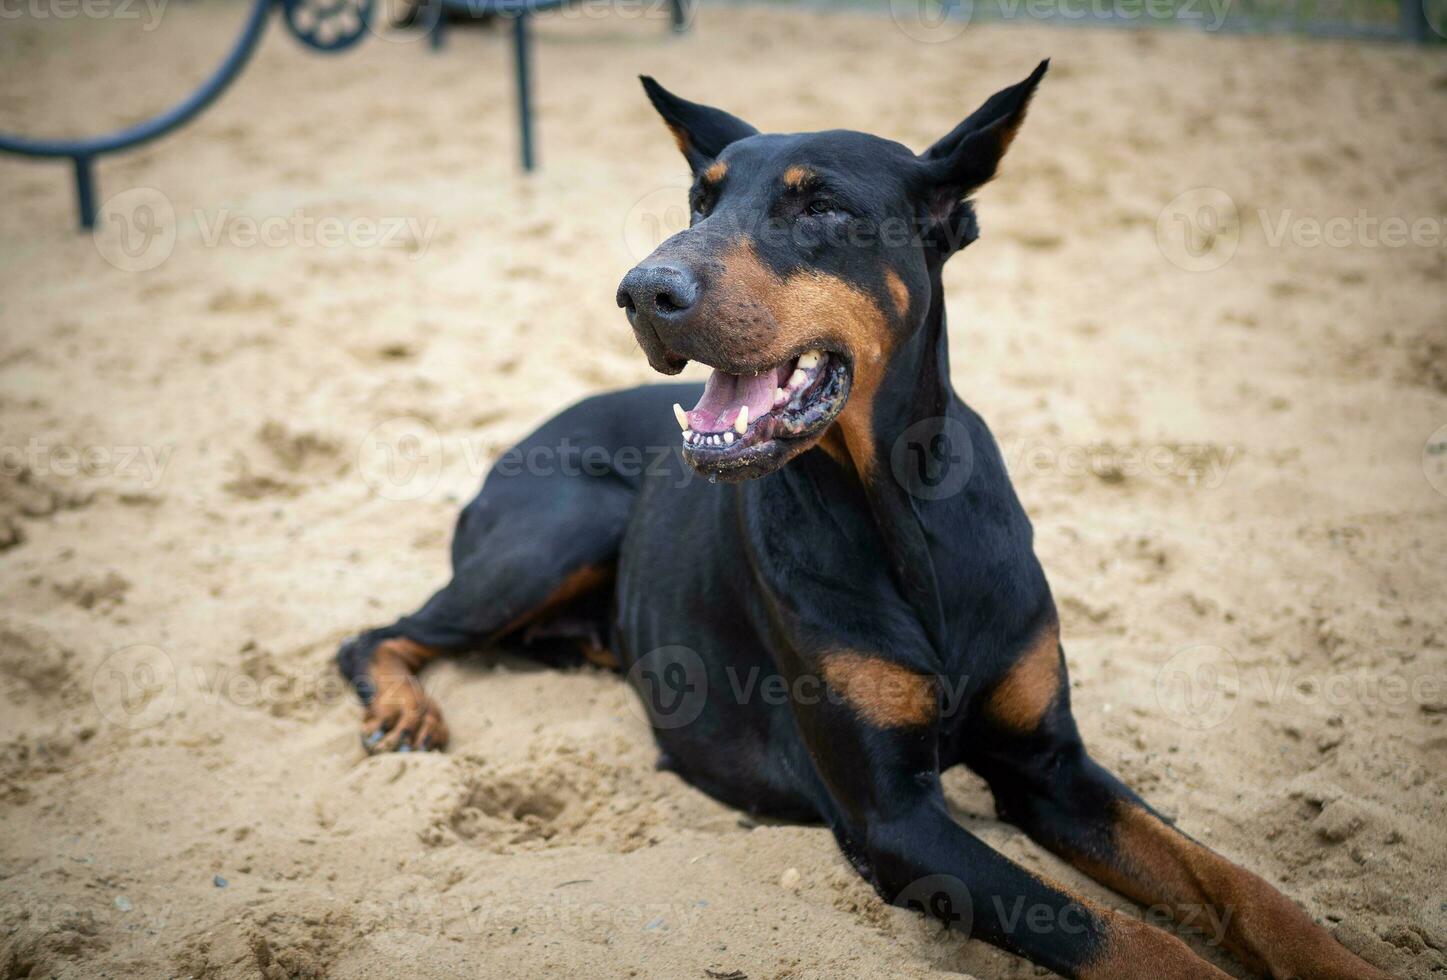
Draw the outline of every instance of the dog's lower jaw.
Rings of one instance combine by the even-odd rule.
[[[807,390],[794,394],[793,401],[748,424],[748,438],[737,445],[733,439],[715,444],[691,439],[687,429],[683,438],[683,459],[694,471],[714,482],[740,482],[761,477],[780,469],[796,456],[816,444],[835,422],[848,401],[852,382],[852,367],[847,357],[832,353],[824,356],[819,376]]]

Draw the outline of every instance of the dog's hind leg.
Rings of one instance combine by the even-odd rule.
[[[425,664],[441,655],[485,647],[588,595],[610,587],[619,548],[636,493],[624,482],[576,474],[506,475],[495,471],[459,520],[453,546],[453,579],[415,612],[389,626],[365,632],[344,644],[338,656],[339,667],[356,689],[365,707],[363,742],[369,752],[441,749],[449,736],[438,707],[423,689],[417,675]]]

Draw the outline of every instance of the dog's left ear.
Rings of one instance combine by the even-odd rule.
[[[1023,81],[996,93],[948,134],[920,155],[922,195],[926,212],[926,239],[946,256],[972,242],[977,236],[973,207],[967,199],[972,192],[995,176],[1000,162],[1024,120],[1030,99],[1050,65],[1047,58]]]
[[[755,128],[725,111],[691,102],[670,93],[649,76],[640,76],[645,92],[671,131],[677,144],[695,173],[705,168],[732,142],[758,133]]]

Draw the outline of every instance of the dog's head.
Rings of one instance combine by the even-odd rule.
[[[675,375],[692,359],[714,368],[702,399],[691,410],[677,409],[687,460],[699,473],[740,480],[769,473],[820,439],[847,407],[865,422],[891,352],[920,327],[930,310],[930,267],[974,240],[978,231],[969,195],[993,176],[1049,63],[1043,61],[1025,81],[999,92],[920,156],[892,141],[850,130],[766,135],[727,112],[680,99],[645,76],[642,84],[693,170],[690,227],[668,239],[624,277],[616,294],[652,367]]]

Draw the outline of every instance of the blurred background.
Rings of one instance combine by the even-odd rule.
[[[808,977],[1034,976],[1030,967],[880,903],[820,829],[755,824],[658,771],[646,722],[625,686],[596,668],[547,673],[494,654],[438,665],[425,678],[447,710],[455,744],[448,755],[365,757],[357,740],[358,707],[331,665],[338,640],[414,607],[445,579],[451,523],[496,456],[547,416],[588,393],[655,380],[612,297],[625,271],[686,222],[687,168],[637,84],[638,73],[774,131],[860,128],[924,149],[988,96],[1051,56],[1052,68],[997,180],[977,194],[982,236],[946,270],[955,385],[997,433],[1061,607],[1079,720],[1092,749],[1189,833],[1274,880],[1352,948],[1406,978],[1447,971],[1447,780],[1447,303],[1447,22],[1437,1],[995,0],[941,7],[902,0],[824,4],[595,0],[509,11],[334,2],[254,5],[246,0],[5,0],[0,5],[0,148],[62,155],[0,157],[0,976],[257,977],[533,976]],[[996,819],[988,792],[968,772],[946,779],[961,821],[1016,860],[1121,907]],[[141,126],[179,105],[201,111],[153,140],[99,155],[88,139]],[[1187,939],[1228,969],[1206,936]]]

